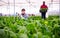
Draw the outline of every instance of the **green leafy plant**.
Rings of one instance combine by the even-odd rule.
[[[39,16],[32,16],[26,19],[21,19],[20,17],[16,16],[17,17],[11,16],[6,17],[8,16],[0,16],[0,38],[60,38],[60,23],[59,16],[50,16],[45,20],[43,19]]]

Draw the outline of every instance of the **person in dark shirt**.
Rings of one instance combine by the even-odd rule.
[[[40,12],[43,19],[46,19],[46,13],[48,9],[47,5],[45,5],[45,1],[43,1],[43,3],[40,7]]]

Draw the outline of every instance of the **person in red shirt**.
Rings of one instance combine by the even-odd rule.
[[[48,9],[47,5],[45,5],[45,1],[43,1],[43,5],[40,6],[40,12],[43,19],[47,18],[46,17],[46,13]]]

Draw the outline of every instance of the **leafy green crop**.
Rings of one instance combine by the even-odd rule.
[[[60,38],[60,21],[59,16],[50,16],[45,20],[43,19],[39,16],[32,16],[26,19],[22,19],[22,18],[15,16],[17,17],[11,16],[6,17],[8,16],[0,16],[0,38]]]

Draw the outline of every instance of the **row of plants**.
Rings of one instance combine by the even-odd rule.
[[[17,16],[16,17],[12,16],[0,16],[0,38],[60,38],[60,21],[59,16],[50,16],[46,19],[45,20],[43,19],[39,16],[32,16],[26,19],[23,19]]]

